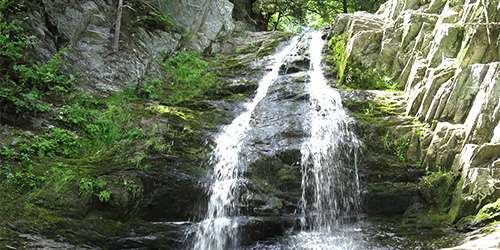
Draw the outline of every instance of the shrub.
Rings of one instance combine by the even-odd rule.
[[[44,177],[37,177],[32,171],[32,166],[30,165],[24,169],[12,172],[8,172],[6,176],[7,182],[10,185],[15,188],[16,192],[20,193],[20,194],[28,192],[42,185],[44,181]]]
[[[152,99],[161,100],[174,104],[178,104],[187,101],[198,99],[208,91],[216,87],[217,83],[217,78],[209,69],[209,63],[202,58],[201,54],[194,52],[181,52],[168,59],[163,63],[163,67],[166,77],[166,81],[157,80],[153,80],[145,83],[140,89],[139,95]]]
[[[0,158],[11,161],[30,161],[34,157],[52,157],[56,156],[67,157],[72,157],[78,152],[81,146],[78,135],[74,132],[59,128],[52,128],[44,134],[34,136],[31,134],[20,134],[17,139],[18,141],[16,145],[12,146],[2,146],[0,149]]]
[[[30,38],[26,33],[22,27],[22,23],[18,22],[15,17],[24,9],[23,1],[0,0],[0,112],[8,113],[39,112],[46,112],[51,110],[50,100],[68,91],[73,85],[73,81],[71,77],[63,74],[61,70],[61,53],[56,53],[48,63],[40,64],[29,64],[22,60],[26,49],[29,44]]]

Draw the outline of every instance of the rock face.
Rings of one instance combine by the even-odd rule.
[[[232,17],[233,8],[233,4],[227,0],[190,0],[188,1],[161,1],[161,8],[163,12],[174,20],[175,24],[181,28],[184,32],[188,34],[185,39],[186,47],[201,51],[205,50],[214,41],[220,36],[229,33],[234,29],[234,25]]]
[[[390,75],[405,92],[408,100],[406,114],[417,117],[420,121],[431,125],[430,143],[423,145],[423,154],[419,159],[428,170],[450,172],[454,174],[457,184],[449,214],[452,221],[477,213],[481,207],[496,200],[500,194],[499,160],[500,156],[500,28],[500,4],[498,0],[483,1],[475,0],[448,1],[444,0],[388,0],[376,14],[361,12],[338,17],[332,31],[336,35],[348,34],[349,39],[346,53],[347,63],[359,63]]]
[[[50,0],[45,0],[30,4],[30,12],[27,18],[27,22],[39,42],[33,46],[33,55],[41,61],[47,60],[55,53],[61,49],[65,49],[62,57],[67,71],[76,75],[79,80],[80,87],[96,91],[113,91],[122,89],[126,86],[134,85],[147,78],[159,78],[162,73],[159,61],[180,47],[186,47],[201,51],[205,50],[216,40],[234,29],[232,17],[233,4],[226,0],[155,1],[143,1],[133,0],[125,2],[120,42],[120,50],[117,54],[112,52],[111,45],[113,38],[117,1],[94,0],[74,1]]]

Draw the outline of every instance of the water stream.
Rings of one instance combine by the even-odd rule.
[[[235,118],[230,125],[224,126],[216,138],[212,159],[214,168],[211,179],[207,212],[203,220],[194,226],[195,233],[192,248],[199,250],[250,249],[254,250],[273,249],[329,249],[333,250],[350,249],[394,249],[388,245],[400,246],[410,241],[395,237],[392,228],[384,229],[360,219],[360,188],[357,165],[357,158],[361,143],[352,129],[354,120],[343,106],[340,93],[329,85],[322,68],[324,42],[321,31],[312,31],[293,39],[288,45],[271,57],[271,67],[259,83],[255,97],[245,105],[245,111]],[[252,132],[258,129],[252,125],[254,121],[266,122],[269,117],[265,116],[264,120],[252,120],[261,113],[279,111],[287,112],[287,109],[274,109],[272,105],[284,105],[276,100],[287,101],[276,97],[276,91],[286,93],[296,87],[297,82],[289,82],[294,76],[307,75],[299,84],[303,88],[295,88],[307,98],[303,103],[304,109],[298,109],[282,116],[293,115],[304,122],[304,133],[296,133],[302,137],[297,146],[300,151],[300,161],[295,166],[301,170],[301,189],[297,193],[296,215],[286,214],[298,220],[285,230],[250,242],[244,240],[242,228],[246,226],[244,218],[251,216],[261,216],[238,211],[243,188],[250,184],[244,176],[251,161],[246,149],[252,144]],[[290,73],[286,70],[280,73],[280,68],[286,68],[303,56],[309,58],[310,64],[308,69],[307,63],[300,68],[302,72]],[[275,130],[271,127],[263,125],[259,129],[272,130],[266,140],[276,140],[275,135],[288,130]],[[269,224],[260,224],[250,229],[256,231],[268,228]],[[260,142],[281,149],[288,145]],[[260,109],[259,104],[272,106],[268,109]],[[308,110],[303,113],[292,113],[297,110]]]
[[[287,243],[291,249],[322,249],[333,244],[345,249],[355,243],[348,240],[349,229],[343,230],[344,219],[356,215],[359,205],[359,182],[357,174],[356,157],[359,146],[359,142],[349,126],[353,122],[342,105],[340,94],[328,85],[322,70],[322,51],[325,43],[321,32],[315,31],[303,35],[310,41],[309,48],[310,61],[309,80],[306,86],[310,98],[311,112],[306,115],[309,122],[310,137],[303,143],[301,151],[302,181],[302,197],[300,203],[300,217],[302,232],[291,237]],[[241,184],[245,181],[242,176],[247,166],[242,150],[245,145],[247,132],[250,128],[251,115],[258,104],[266,95],[270,86],[278,77],[280,68],[296,48],[299,38],[294,38],[290,44],[273,56],[271,69],[260,82],[256,95],[251,102],[245,104],[245,111],[233,120],[231,124],[225,127],[215,140],[216,146],[213,155],[214,168],[206,217],[198,226],[195,240],[194,249],[200,250],[238,248],[238,197]]]
[[[321,32],[317,31],[311,33],[309,52],[311,63],[311,67],[309,72],[310,80],[306,86],[312,107],[309,116],[311,136],[303,145],[301,151],[302,180],[301,217],[302,232],[292,238],[292,249],[351,249],[357,244],[349,236],[354,229],[344,226],[351,217],[355,217],[359,209],[360,197],[359,181],[356,161],[360,143],[351,127],[354,122],[342,105],[341,97],[338,91],[329,86],[322,69],[323,49],[325,44]]]
[[[217,250],[237,247],[238,243],[238,203],[237,205],[239,187],[245,180],[241,177],[247,166],[242,151],[250,125],[251,116],[258,103],[265,97],[270,86],[278,77],[280,68],[284,63],[287,56],[291,55],[296,48],[298,42],[298,38],[293,38],[291,42],[283,49],[271,57],[272,64],[269,72],[259,81],[257,92],[252,101],[245,104],[245,111],[235,118],[230,125],[224,127],[220,133],[216,138],[215,143],[216,146],[212,156],[212,160],[214,167],[211,186],[209,192],[209,199],[207,213],[204,220],[198,226],[195,239],[194,249],[201,250]]]

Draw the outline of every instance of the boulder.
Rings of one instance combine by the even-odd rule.
[[[46,0],[35,3],[30,3],[30,10],[26,18],[26,22],[37,39],[36,45],[31,48],[33,56],[38,61],[46,61],[58,51],[64,49],[62,54],[63,66],[66,71],[78,76],[78,86],[100,93],[121,90],[128,86],[133,86],[147,78],[158,78],[162,76],[161,60],[182,46],[202,51],[206,49],[220,37],[229,33],[234,29],[232,14],[233,5],[227,0],[167,1],[160,1],[152,3],[131,3],[133,8],[124,8],[123,19],[120,41],[120,50],[116,53],[112,51],[111,44],[113,39],[116,7],[116,1],[94,0],[77,1]],[[167,25],[157,17],[149,17],[152,8],[165,18],[172,18],[173,22]],[[143,21],[151,19],[152,25]]]

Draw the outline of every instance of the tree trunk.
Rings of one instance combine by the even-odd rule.
[[[121,29],[121,25],[123,8],[123,0],[119,0],[118,4],[116,20],[115,24],[115,28],[113,44],[113,52],[118,52],[119,50],[120,33]]]
[[[348,13],[348,0],[343,0],[342,5],[343,3],[343,11],[344,13]]]

